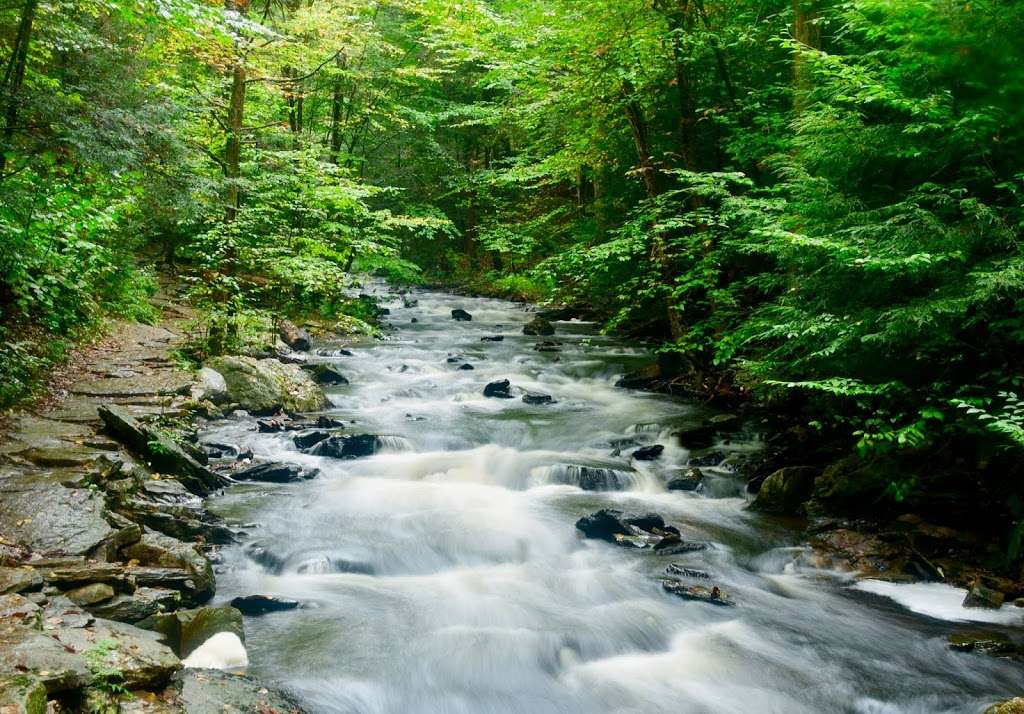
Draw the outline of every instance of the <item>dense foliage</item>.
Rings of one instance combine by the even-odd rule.
[[[0,8],[4,158],[0,170],[2,403],[16,397],[68,338],[106,313],[146,316],[144,256],[172,261],[195,280],[196,298],[224,321],[261,309],[337,318],[355,308],[339,291],[356,271],[382,271],[397,280],[443,280],[511,296],[586,305],[613,328],[658,339],[665,360],[691,388],[717,394],[753,394],[791,409],[823,434],[876,453],[968,436],[987,450],[1024,447],[1020,402],[1022,349],[1024,145],[1024,3],[983,0],[852,0],[844,3],[768,0],[311,0],[226,0],[222,5],[194,0],[23,0]]]

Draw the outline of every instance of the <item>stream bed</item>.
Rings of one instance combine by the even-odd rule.
[[[813,713],[846,712],[861,714],[973,712],[1024,689],[1024,669],[1016,662],[949,650],[948,634],[973,627],[956,608],[912,608],[916,598],[938,597],[937,592],[909,592],[902,605],[884,588],[854,587],[851,575],[818,568],[785,524],[747,511],[743,477],[712,466],[700,492],[668,491],[664,485],[694,456],[677,445],[670,432],[705,419],[701,408],[673,398],[615,388],[616,377],[650,360],[644,352],[581,322],[557,322],[554,337],[527,337],[521,332],[533,314],[514,303],[420,291],[407,302],[377,285],[397,329],[387,340],[309,359],[335,365],[351,383],[330,388],[331,415],[345,422],[346,433],[386,435],[384,451],[365,459],[343,460],[300,454],[289,433],[257,433],[252,418],[219,422],[202,438],[250,447],[258,460],[290,462],[321,471],[317,479],[291,484],[241,484],[211,502],[212,508],[233,523],[251,524],[245,541],[222,551],[217,602],[257,593],[299,600],[303,607],[246,620],[250,671],[292,692],[310,712],[489,714]],[[574,522],[600,508],[659,513],[688,539],[709,543],[704,551],[668,556],[581,538]],[[662,590],[661,580],[669,563],[703,569],[737,604],[731,608],[684,600]],[[619,491],[581,490],[580,479],[597,473],[620,484]],[[484,398],[486,383],[510,379],[514,399]],[[652,462],[629,459],[635,447],[664,444],[662,456]],[[758,448],[756,438],[716,447],[727,455]],[[525,404],[522,391],[552,395],[555,404]],[[1020,626],[1024,613],[999,611],[1001,626]],[[451,319],[456,307],[472,313],[472,322]]]

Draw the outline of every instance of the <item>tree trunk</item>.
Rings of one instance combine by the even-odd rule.
[[[225,197],[225,222],[231,222],[236,218],[240,200],[240,192],[239,181],[240,177],[241,149],[246,87],[246,68],[239,62],[232,67],[232,84],[227,123],[227,140],[225,152],[225,172],[227,180],[227,187]]]
[[[627,80],[623,85],[623,94],[625,98],[624,109],[631,131],[639,163],[640,171],[648,198],[654,201],[662,192],[660,174],[651,156],[648,127],[643,110],[636,99],[634,87]],[[653,243],[651,249],[651,260],[659,267],[665,287],[670,288],[675,278],[667,250],[666,241],[667,236],[660,232],[656,232],[653,237]],[[685,333],[683,317],[670,295],[666,301],[666,311],[672,340],[677,342]]]
[[[692,34],[694,22],[689,0],[676,0],[673,6],[667,9],[666,15],[672,36],[672,48],[679,115],[679,148],[683,167],[689,171],[698,171],[697,138],[697,119],[693,97],[691,78],[684,45],[684,36]]]
[[[628,80],[623,83],[624,110],[630,129],[639,163],[640,173],[648,198],[653,199],[660,195],[661,189],[658,170],[655,165],[650,151],[648,129],[644,113],[636,98],[634,88]]]
[[[6,153],[11,149],[20,101],[20,95],[26,69],[28,48],[35,16],[39,0],[26,0],[21,16],[12,50],[12,54],[0,88],[6,96],[7,102],[4,114],[5,118],[5,126],[3,136],[3,142],[0,146],[0,174],[6,167]]]
[[[799,44],[807,48],[820,49],[821,45],[821,30],[818,22],[819,14],[819,5],[818,0],[793,0],[793,12],[794,16],[793,37]],[[794,58],[794,108],[798,113],[806,107],[807,95],[811,87],[810,72],[802,53],[798,51]]]
[[[331,160],[335,165],[339,164],[342,146],[343,145],[342,128],[343,95],[342,88],[342,78],[339,74],[333,85],[330,139]],[[339,53],[336,59],[336,63],[339,70],[344,70],[346,62],[345,57]]]

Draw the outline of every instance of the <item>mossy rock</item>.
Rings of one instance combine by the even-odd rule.
[[[869,508],[884,494],[891,484],[901,480],[904,476],[895,460],[883,458],[865,460],[855,455],[840,460],[827,467],[814,483],[813,494],[814,500],[828,510],[847,511]]]
[[[45,685],[37,679],[29,675],[23,674],[0,677],[0,711],[4,714],[47,714],[47,691]]]
[[[293,412],[318,411],[327,405],[326,395],[310,376],[294,364],[284,364],[274,359],[255,359],[251,357],[228,356],[213,359],[208,366],[222,375],[227,385],[229,399],[241,408],[258,415],[272,414],[282,410]]]
[[[985,710],[985,714],[1024,714],[1024,697],[1017,697],[1012,699],[1007,700],[994,704]]]
[[[233,633],[244,642],[244,633],[242,613],[233,607],[202,607],[156,615],[138,623],[138,627],[160,633],[164,636],[166,642],[181,658],[185,658],[215,634],[226,632]]]
[[[770,475],[763,483],[751,508],[767,513],[786,514],[795,514],[806,500],[810,498],[815,485],[815,480],[820,473],[820,469],[797,466],[779,469]]]

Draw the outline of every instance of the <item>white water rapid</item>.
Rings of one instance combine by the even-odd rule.
[[[337,366],[351,382],[331,389],[332,415],[346,422],[346,433],[389,435],[384,451],[366,459],[342,460],[300,454],[288,434],[257,434],[251,418],[220,423],[203,438],[249,446],[258,458],[319,468],[317,479],[285,485],[247,483],[233,487],[212,506],[231,522],[248,525],[244,542],[223,550],[216,602],[259,593],[298,600],[303,607],[245,620],[250,671],[292,692],[310,712],[357,714],[817,714],[832,712],[867,714],[982,712],[986,705],[1024,689],[1020,665],[978,654],[952,652],[945,637],[963,626],[902,607],[890,593],[853,588],[850,576],[815,569],[796,544],[800,535],[744,509],[743,478],[710,469],[703,493],[667,491],[664,482],[691,456],[669,436],[673,428],[702,421],[700,409],[677,399],[614,388],[615,378],[645,361],[642,351],[598,334],[592,324],[559,322],[556,337],[526,337],[521,328],[533,315],[509,302],[418,291],[414,308],[377,285],[397,329],[388,340],[354,348],[351,356],[311,357]],[[710,542],[709,550],[663,557],[580,537],[574,521],[602,507],[658,512],[690,539]],[[659,579],[670,562],[702,568],[737,602],[731,609],[681,599],[663,591]],[[516,399],[488,399],[481,394],[486,383],[508,378],[515,389],[550,394],[558,403],[532,406]],[[623,489],[596,493],[572,485],[580,466],[608,470]],[[628,454],[636,443],[665,445],[660,460],[630,463]],[[250,557],[257,545],[284,564],[270,569]],[[473,322],[452,321],[451,309],[466,308]],[[533,349],[543,341],[556,341],[558,352]],[[725,451],[757,448],[749,442],[722,447]],[[616,440],[626,440],[620,456],[612,456]],[[481,342],[490,335],[505,335],[502,342]]]

